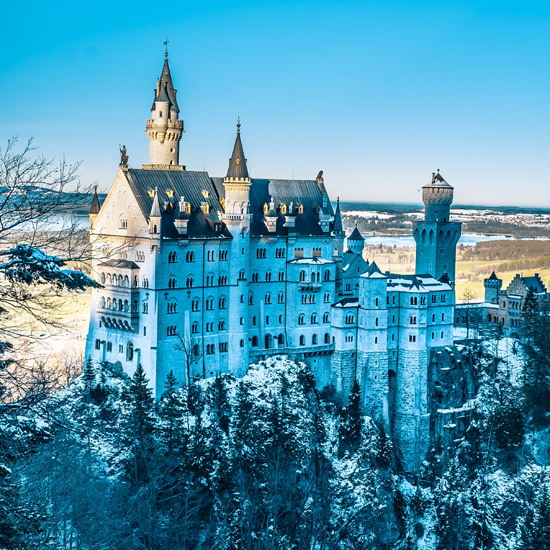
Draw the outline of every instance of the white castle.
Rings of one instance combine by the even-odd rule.
[[[98,362],[120,363],[130,376],[140,362],[144,366],[157,397],[170,369],[180,381],[224,373],[242,376],[250,363],[274,354],[286,354],[310,365],[319,388],[332,384],[345,395],[356,378],[363,390],[365,411],[390,429],[405,468],[413,472],[427,451],[428,425],[428,366],[431,349],[452,345],[455,247],[461,224],[448,222],[448,209],[452,199],[452,189],[438,173],[424,189],[423,197],[431,219],[414,224],[417,241],[417,266],[425,266],[420,275],[383,274],[374,262],[370,264],[362,258],[364,240],[356,229],[346,241],[338,202],[333,210],[321,173],[313,180],[256,179],[249,176],[239,125],[226,177],[211,177],[206,171],[189,171],[179,163],[179,146],[184,129],[166,55],[146,129],[150,144],[150,161],[140,169],[129,168],[125,152],[117,176],[101,206],[96,194],[90,210],[90,236],[95,255],[93,271],[102,288],[94,289],[86,354]],[[447,216],[432,215],[441,205]],[[441,272],[443,256],[450,269]]]

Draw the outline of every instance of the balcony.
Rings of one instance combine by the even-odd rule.
[[[319,282],[312,282],[302,281],[298,283],[298,289],[301,291],[315,292],[319,292],[322,288],[322,284]]]
[[[286,355],[292,356],[301,355],[308,356],[333,354],[335,347],[335,343],[327,344],[313,346],[283,347],[264,349],[254,348],[250,349],[249,354],[250,358],[258,358],[263,356]]]

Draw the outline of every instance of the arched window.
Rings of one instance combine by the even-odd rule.
[[[122,287],[125,286],[124,283],[124,279],[122,275],[119,275],[118,278],[118,286]]]
[[[110,309],[111,309],[112,305],[111,300],[111,298],[108,298],[107,301],[107,308]]]
[[[298,320],[298,324],[301,325],[305,324],[305,316],[302,314],[300,314]]]
[[[278,337],[277,342],[278,340],[278,345],[280,346],[284,345],[284,336],[283,334],[279,334]]]
[[[323,323],[329,323],[329,313],[324,313],[323,318]]]
[[[194,262],[195,260],[195,252],[193,251],[188,251],[186,254],[186,261],[189,262]]]
[[[148,278],[145,278],[144,276],[142,283],[143,288],[149,288],[149,283]]]
[[[249,305],[253,305],[254,301],[254,297],[252,293],[251,294],[250,292],[248,301]]]
[[[330,281],[330,272],[329,270],[325,270],[324,273],[324,279],[325,283],[326,281]]]
[[[265,344],[265,348],[263,349],[270,349],[272,346],[272,337],[270,334],[266,334],[264,338]]]
[[[299,345],[301,346],[305,346],[305,336],[303,335],[301,335],[299,341]]]
[[[223,296],[219,298],[219,309],[226,309],[227,307],[227,301],[225,296]]]
[[[101,276],[101,283],[105,285],[106,279],[105,273],[102,273]]]
[[[279,292],[278,295],[278,303],[280,304],[284,303],[284,294],[283,292]]]
[[[126,354],[126,360],[129,361],[133,361],[134,351],[133,345],[132,343],[128,343],[127,345]]]
[[[271,295],[272,294],[268,293],[265,295],[265,299],[264,303],[267,304],[271,304]]]
[[[169,301],[167,305],[167,313],[169,314],[173,314],[177,312],[177,305],[175,301]]]
[[[173,251],[175,252],[170,252],[168,256],[168,263],[176,263],[177,261],[177,252]]]
[[[192,326],[192,333],[194,334],[198,334],[199,332],[199,326],[198,322],[194,322]]]
[[[101,300],[101,307],[105,308],[106,306],[106,301],[105,297],[102,297]]]
[[[258,282],[259,277],[259,273],[257,272],[253,272],[252,277],[252,282]]]
[[[127,275],[124,278],[123,283],[123,287],[128,288],[129,288],[130,285],[129,278]]]
[[[330,303],[330,293],[328,292],[324,294],[324,303]]]
[[[192,311],[199,311],[199,299],[200,298],[196,297],[192,300]]]
[[[299,281],[302,282],[306,280],[306,273],[303,269],[302,271],[301,269],[299,277]]]
[[[124,310],[123,303],[123,302],[120,298],[118,301],[118,309],[119,311],[123,311]]]
[[[226,330],[226,323],[223,319],[219,321],[218,325],[218,329],[219,331]]]
[[[283,282],[284,280],[284,272],[282,271],[281,270],[278,274],[278,278],[279,282]]]
[[[312,345],[317,345],[318,343],[318,338],[317,334],[314,334],[312,337]]]
[[[245,278],[245,270],[243,269],[239,271],[239,280],[244,280]]]
[[[206,310],[209,311],[213,310],[214,308],[214,299],[213,297],[209,297],[206,301]]]
[[[146,302],[143,302],[143,312],[144,314],[148,314],[148,302],[144,301]]]
[[[317,324],[318,322],[317,314],[313,314],[311,317],[311,324]]]
[[[175,277],[170,277],[169,279],[169,283],[168,285],[169,289],[173,289],[176,288],[176,281]]]
[[[257,336],[253,336],[252,339],[252,343],[251,341],[252,347],[258,347],[258,338]]]
[[[129,312],[129,304],[128,300],[125,300],[124,303],[124,310],[125,312]]]
[[[311,274],[311,282],[315,282],[316,280],[316,275],[313,271]]]
[[[325,333],[324,338],[324,343],[326,344],[330,344],[330,335],[329,333]]]
[[[272,278],[272,274],[269,270],[267,273],[266,271],[265,278],[266,282],[271,282]]]

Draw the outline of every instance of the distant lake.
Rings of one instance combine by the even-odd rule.
[[[18,227],[16,231],[27,232],[32,232],[36,229],[39,231],[60,231],[68,229],[73,224],[76,230],[89,230],[89,216],[60,214],[49,217],[46,221],[40,221],[35,228],[35,224],[29,223],[24,224]]]
[[[385,246],[407,247],[412,248],[416,246],[413,236],[365,236],[365,244],[377,245],[381,244]],[[513,237],[498,235],[489,235],[470,233],[463,233],[459,241],[459,244],[473,246],[479,242],[495,240],[518,240]],[[546,239],[528,239],[531,240],[548,240]]]

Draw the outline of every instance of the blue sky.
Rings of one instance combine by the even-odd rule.
[[[98,181],[100,188],[107,191],[118,170],[118,143],[125,143],[134,168],[148,162],[148,142],[144,129],[163,61],[164,39],[168,36],[171,68],[186,132],[182,140],[180,160],[190,170],[207,169],[211,175],[224,175],[233,145],[237,115],[241,117],[244,147],[252,177],[311,179],[323,168],[331,199],[338,195],[344,200],[420,202],[419,190],[437,168],[455,189],[456,203],[550,206],[550,2],[419,1],[305,2],[234,2],[13,2],[2,7],[0,90],[0,143],[17,134],[22,142],[33,135],[43,155],[83,161],[81,172],[83,182]]]

